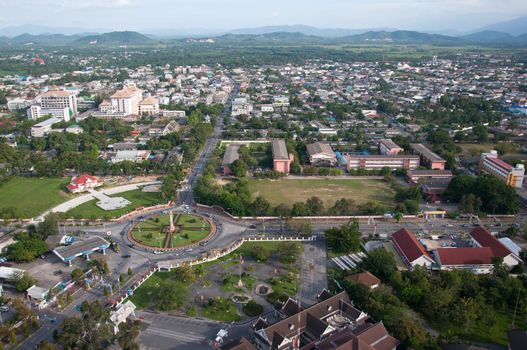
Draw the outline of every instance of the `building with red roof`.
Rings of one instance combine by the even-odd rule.
[[[476,248],[470,247],[464,247],[460,248],[439,248],[434,251],[434,255],[437,262],[441,269],[449,271],[458,269],[465,270],[470,270],[475,273],[482,274],[491,273],[493,269],[493,261],[494,255],[491,248],[487,247]]]
[[[423,266],[430,269],[434,261],[421,243],[417,239],[414,234],[405,228],[401,228],[392,235],[392,243],[395,249],[401,257],[403,261],[410,270],[417,266]]]
[[[523,165],[519,164],[515,167],[502,160],[498,158],[498,154],[496,150],[492,150],[488,153],[482,153],[480,163],[480,170],[482,173],[491,175],[501,179],[506,182],[509,186],[517,188],[521,188],[523,184],[525,169]]]
[[[507,265],[510,268],[522,263],[521,258],[516,254],[510,250],[488,231],[482,227],[478,227],[471,231],[472,242],[475,247],[480,247],[491,248],[493,256],[503,258],[503,263]]]
[[[68,190],[73,193],[79,193],[87,191],[103,185],[103,181],[95,177],[88,174],[82,174],[72,178],[71,182],[67,186]]]

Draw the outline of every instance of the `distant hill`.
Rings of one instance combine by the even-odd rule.
[[[155,43],[154,40],[144,35],[137,32],[129,31],[124,31],[122,32],[112,32],[96,35],[84,36],[75,40],[72,44],[77,45],[89,45],[96,42],[96,45],[121,45],[125,44],[130,45],[142,45]]]
[[[224,34],[213,39],[219,43],[229,43],[266,44],[278,43],[285,44],[294,44],[321,43],[325,41],[325,39],[317,36],[308,35],[297,32],[273,32],[275,33],[253,34]]]
[[[464,42],[461,39],[454,37],[436,34],[431,34],[413,31],[402,31],[400,30],[391,32],[387,31],[371,31],[361,34],[339,38],[341,40],[358,43],[403,43],[426,44],[454,44]]]
[[[513,20],[501,22],[486,26],[477,30],[478,31],[495,31],[507,33],[514,36],[518,36],[523,34],[527,34],[527,15]]]
[[[13,45],[25,45],[31,43],[38,45],[63,45],[71,43],[79,37],[78,35],[69,36],[61,34],[48,34],[34,35],[25,33],[10,39],[9,43]]]
[[[355,29],[333,28],[320,28],[304,25],[291,25],[289,26],[285,25],[283,26],[269,26],[250,28],[243,28],[229,31],[228,34],[237,34],[260,35],[280,32],[291,33],[299,33],[312,36],[316,36],[330,38],[334,38],[359,34],[369,31],[373,29]],[[391,30],[387,28],[379,28],[378,30]]]
[[[514,42],[516,38],[511,35],[507,33],[496,31],[487,30],[459,37],[464,40],[469,42],[486,44],[497,43],[510,43]]]

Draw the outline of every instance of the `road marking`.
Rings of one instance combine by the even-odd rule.
[[[144,333],[148,333],[173,339],[177,339],[182,340],[193,342],[200,342],[206,339],[206,337],[189,335],[188,333],[183,333],[157,328],[152,328],[152,326],[149,326]]]

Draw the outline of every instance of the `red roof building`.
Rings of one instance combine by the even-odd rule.
[[[403,261],[410,270],[417,266],[423,266],[430,269],[434,261],[425,249],[423,245],[418,241],[414,234],[405,228],[401,228],[392,235],[392,242],[394,247],[401,257]]]
[[[470,235],[471,235],[474,246],[479,247],[486,247],[491,249],[493,256],[503,258],[504,263],[511,268],[523,262],[522,261],[521,258],[512,252],[495,237],[488,231],[482,227],[478,227],[471,231]]]
[[[103,182],[99,179],[95,177],[88,174],[82,174],[78,176],[73,178],[72,178],[71,182],[66,186],[68,190],[73,193],[79,193],[87,191],[103,185]]]

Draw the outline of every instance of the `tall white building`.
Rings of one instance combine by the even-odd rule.
[[[51,90],[40,95],[41,105],[42,109],[62,109],[67,108],[71,110],[71,115],[75,115],[78,113],[77,102],[77,98],[75,93],[70,91],[62,90]]]
[[[112,112],[124,113],[126,115],[134,114],[139,116],[139,104],[142,100],[143,96],[142,90],[141,90],[134,86],[127,86],[121,90],[116,91],[111,97],[110,110]]]
[[[29,119],[33,120],[41,118],[45,116],[50,116],[68,121],[75,115],[78,113],[76,92],[74,92],[63,90],[52,90],[41,94],[38,98],[39,103],[31,106],[28,110],[27,113]]]

